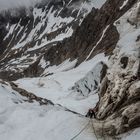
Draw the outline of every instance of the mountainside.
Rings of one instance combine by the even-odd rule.
[[[25,8],[15,9],[11,11],[2,12],[0,17],[1,29],[1,52],[1,61],[0,63],[3,75],[6,75],[0,78],[8,79],[10,73],[10,79],[16,79],[20,77],[27,76],[33,76],[42,74],[43,69],[39,66],[36,66],[40,63],[41,58],[44,59],[44,55],[51,47],[55,45],[59,42],[66,38],[69,38],[81,23],[86,15],[92,10],[92,6],[95,2],[87,2],[83,0],[71,1],[65,0],[67,1],[55,1],[45,2],[37,5],[27,10]],[[28,74],[31,65],[35,65],[35,72],[31,73],[30,71]],[[103,2],[99,5],[98,3],[94,6],[100,7]],[[47,67],[47,60],[44,60]]]
[[[19,133],[19,140],[26,139],[57,140],[72,140],[72,138],[81,140],[104,139],[139,139],[139,128],[132,132],[131,130],[140,127],[140,0],[47,0],[43,0],[32,7],[22,7],[6,10],[0,12],[0,80],[0,97],[2,102],[0,103],[3,108],[0,109],[0,138],[3,140],[9,139],[14,140],[18,138],[15,134]],[[95,109],[96,119],[89,120],[85,115],[90,107]],[[80,132],[83,127],[83,131],[75,138],[73,137]],[[128,137],[128,131],[133,134]],[[36,115],[34,119],[32,115]],[[25,124],[23,126],[22,119]],[[16,116],[18,119],[16,122]],[[41,132],[37,131],[44,130]]]

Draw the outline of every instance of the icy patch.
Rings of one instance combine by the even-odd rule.
[[[120,10],[124,8],[128,2],[130,0],[125,0],[120,8]]]

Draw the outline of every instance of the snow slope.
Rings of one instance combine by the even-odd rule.
[[[107,63],[108,58],[103,55],[105,54],[99,54],[91,60],[88,61],[83,63],[79,66],[75,68],[72,67],[76,61],[72,62],[67,61],[63,63],[59,66],[55,66],[49,67],[49,68],[45,70],[49,73],[53,73],[55,74],[46,77],[34,78],[26,78],[17,80],[16,83],[17,84],[21,87],[33,93],[38,96],[45,98],[46,98],[52,101],[56,104],[60,104],[72,110],[80,113],[84,115],[88,109],[90,107],[94,107],[98,99],[98,95],[94,93],[95,91],[90,92],[87,96],[85,91],[85,96],[79,92],[75,92],[77,91],[70,89],[75,85],[75,81],[76,82],[83,78],[92,68],[96,67],[96,65],[102,61],[106,63]],[[95,72],[94,71],[93,80],[95,77],[95,81],[97,79],[96,76],[98,72],[98,68],[95,74]],[[92,80],[88,82],[90,82],[90,84],[92,84]]]
[[[84,132],[76,138],[78,139],[93,140],[94,136],[93,130],[92,129],[92,125],[88,123],[88,119],[79,116],[70,112],[66,111],[62,108],[56,105],[56,106],[49,105],[45,106],[41,106],[36,102],[32,103],[24,102],[23,100],[24,98],[20,96],[17,92],[13,91],[9,85],[1,84],[0,85],[0,139],[3,140],[26,140],[24,139],[31,140],[56,140],[54,139],[61,140],[69,140],[72,138],[88,124],[88,125]]]
[[[76,81],[82,78],[90,70],[99,62],[105,60],[106,64],[108,59],[109,58],[105,58],[103,53],[91,60],[84,62],[77,68],[73,68],[71,67],[75,65],[68,61],[63,64],[63,65],[51,68],[55,74],[47,77],[35,78],[31,78],[21,79],[15,82],[20,86],[24,88],[29,91],[30,91],[39,96],[45,98],[50,99],[57,105],[53,106],[51,105],[45,106],[41,106],[36,102],[33,103],[23,102],[23,98],[16,92],[12,90],[9,86],[0,83],[0,107],[1,105],[0,112],[0,139],[5,140],[9,139],[10,140],[39,140],[37,139],[44,140],[71,140],[75,136],[83,129],[85,130],[81,134],[76,137],[76,140],[95,140],[97,139],[94,133],[93,127],[91,122],[86,118],[65,110],[65,109],[56,104],[59,104],[72,110],[80,113],[84,115],[89,107],[93,107],[98,100],[97,94],[92,93],[85,97],[74,91],[70,90]],[[131,140],[138,137],[138,131],[132,133],[129,137],[128,135],[124,136],[124,140]],[[70,71],[68,68],[72,68]],[[11,93],[14,92],[15,94]]]

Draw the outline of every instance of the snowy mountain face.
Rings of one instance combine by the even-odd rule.
[[[0,80],[0,139],[5,140],[9,139],[14,140],[18,139],[21,140],[27,139],[34,140],[70,140],[74,139],[81,140],[106,139],[113,139],[120,138],[128,140],[139,139],[139,128],[132,132],[129,130],[140,127],[140,39],[140,0],[47,0],[42,1],[30,7],[18,7],[0,12],[0,78],[3,80]],[[96,107],[96,119],[91,119],[84,117],[88,109]],[[131,135],[129,137],[128,130]]]
[[[106,0],[94,1],[87,1],[83,0],[71,1],[66,1],[54,1],[44,2],[28,9],[27,10],[23,8],[17,9],[12,9],[12,11],[6,11],[2,12],[0,20],[1,22],[1,59],[0,63],[1,69],[1,78],[15,80],[22,77],[31,77],[38,76],[43,74],[44,69],[41,64],[43,62],[43,67],[47,67],[51,65],[57,65],[68,59],[74,60],[76,59],[78,60],[77,65],[83,61],[93,57],[97,54],[102,52],[109,56],[112,52],[116,45],[119,38],[119,35],[116,28],[112,23],[127,10],[130,8],[134,1],[128,2],[128,6],[123,8],[118,12],[119,8],[123,2],[119,1],[118,6],[116,6],[117,1],[113,2],[109,1],[102,7]]]
[[[87,2],[82,0],[72,1],[64,0],[66,1],[55,1],[51,1],[43,2],[35,6],[28,9],[22,8],[18,9],[14,9],[7,11],[3,11],[0,16],[1,30],[1,53],[1,68],[5,76],[7,73],[9,78],[9,72],[15,74],[19,73],[17,77],[23,77],[22,72],[27,76],[32,75],[27,72],[29,67],[35,63],[39,63],[40,60],[44,58],[44,54],[53,46],[60,42],[65,38],[69,38],[81,23],[86,15],[90,12],[92,8],[93,2]],[[34,76],[42,73],[41,66],[39,71],[37,67],[37,71],[33,74]],[[11,74],[11,78],[16,77]],[[46,66],[49,64],[46,62]]]

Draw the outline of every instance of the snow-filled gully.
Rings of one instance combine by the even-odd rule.
[[[33,103],[35,101],[39,102],[40,105],[42,105],[42,104],[47,106],[48,105],[50,104],[51,105],[54,107],[59,108],[61,110],[72,113],[73,114],[79,116],[77,117],[81,117],[86,118],[85,115],[79,113],[70,109],[69,109],[66,107],[60,104],[58,104],[52,103],[54,102],[45,98],[39,97],[38,97],[32,93],[27,93],[29,92],[23,89],[19,88],[17,88],[19,87],[15,84],[11,82],[10,84],[11,84],[12,89],[18,92],[19,94],[20,92],[23,97],[23,93],[21,93],[21,91],[25,92],[24,96],[25,96],[31,101],[32,99]],[[96,129],[95,131],[93,120],[96,120],[92,118],[93,119],[87,118],[88,120],[87,119],[87,124],[81,128],[82,129],[69,140],[74,140],[78,138],[78,136],[82,134],[85,129],[86,129],[91,125],[92,125],[94,136],[95,134],[96,139],[98,139],[98,137],[96,133]]]

